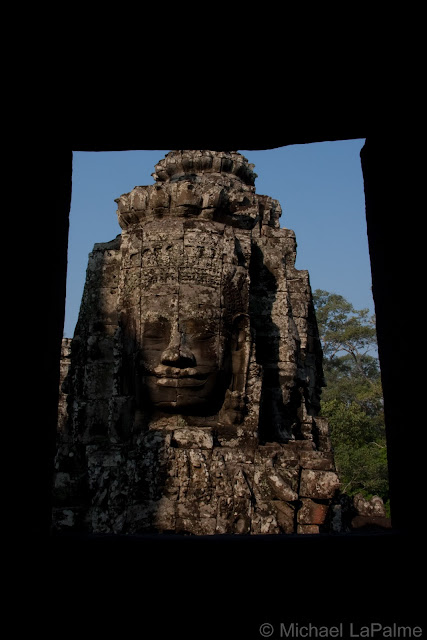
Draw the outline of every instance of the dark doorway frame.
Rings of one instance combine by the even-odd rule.
[[[401,215],[399,192],[396,188],[402,181],[401,168],[385,142],[373,136],[365,136],[365,143],[361,151],[361,161],[365,192],[367,231],[371,264],[373,295],[377,321],[378,346],[384,395],[390,478],[392,521],[394,530],[404,532],[408,526],[408,494],[405,486],[399,479],[405,471],[405,461],[410,459],[409,451],[405,451],[406,440],[402,442],[400,426],[407,420],[407,402],[401,394],[401,373],[407,366],[407,340],[404,326],[406,319],[396,311],[396,290],[403,290],[404,279],[400,263],[396,258],[396,240],[394,227],[391,223],[394,215]],[[69,217],[72,183],[72,150],[55,154],[57,179],[56,188],[54,230],[55,243],[51,249],[49,264],[44,278],[49,280],[48,335],[45,340],[46,354],[45,362],[49,372],[45,389],[46,413],[49,417],[49,442],[54,431],[53,425],[56,421],[56,404],[58,372],[58,357],[62,335],[65,304],[65,287]],[[135,145],[88,145],[78,144],[74,151],[114,151],[136,149]],[[280,146],[321,141],[320,135],[281,142]],[[43,515],[39,512],[34,522],[39,519],[38,531],[48,533],[49,529],[47,521],[42,522]],[[261,149],[273,148],[273,146],[256,146],[246,145],[246,148]],[[356,135],[333,137],[340,140],[364,136]],[[52,448],[51,444],[45,447],[51,456]],[[217,144],[208,147],[220,148]],[[321,139],[330,140],[330,136]]]
[[[262,562],[273,563],[278,575],[287,574],[295,556],[309,571],[314,558],[335,567],[334,572],[322,578],[329,587],[347,576],[340,565],[344,556],[351,564],[351,571],[356,572],[363,563],[380,578],[381,584],[390,606],[401,602],[401,609],[416,605],[415,587],[402,594],[397,577],[402,570],[408,584],[409,570],[417,561],[421,545],[419,529],[409,514],[417,514],[419,497],[415,491],[414,442],[409,426],[408,389],[402,389],[402,372],[411,372],[413,354],[408,347],[407,315],[401,309],[402,301],[410,295],[407,273],[399,259],[399,229],[394,221],[407,210],[407,195],[412,179],[406,158],[406,151],[387,136],[373,133],[364,127],[345,128],[319,127],[317,131],[305,132],[297,129],[289,136],[271,135],[259,142],[249,135],[229,135],[222,138],[163,136],[154,145],[131,137],[109,143],[74,139],[68,146],[52,145],[44,154],[46,175],[35,172],[37,192],[42,199],[43,227],[33,225],[30,244],[46,247],[30,265],[25,305],[34,311],[35,320],[31,327],[31,361],[38,363],[22,414],[22,436],[28,445],[29,455],[22,474],[25,509],[24,522],[20,530],[37,554],[40,543],[56,549],[65,544],[68,554],[75,541],[52,539],[50,532],[50,494],[56,430],[60,348],[64,321],[68,231],[72,184],[72,151],[110,151],[165,148],[193,148],[258,150],[312,142],[365,138],[361,156],[365,195],[367,228],[377,326],[378,346],[384,396],[391,498],[392,532],[336,536],[269,537],[230,539],[170,541],[163,539],[113,540],[94,540],[90,542],[91,550],[110,544],[116,549],[120,545],[147,553],[147,545],[159,559],[164,556],[164,550],[182,543],[186,553],[229,554],[245,575],[248,554],[262,555]],[[364,599],[375,601],[375,582],[364,585]],[[22,334],[29,330],[26,319],[22,327]],[[279,602],[279,590],[270,602]],[[46,245],[46,227],[50,241]],[[36,406],[38,419],[33,418]]]

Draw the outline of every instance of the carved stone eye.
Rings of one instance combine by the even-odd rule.
[[[143,332],[143,336],[144,340],[157,341],[164,341],[169,337],[170,333],[170,323],[166,320],[160,320],[156,321],[152,321],[146,322]]]

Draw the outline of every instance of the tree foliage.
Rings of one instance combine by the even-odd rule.
[[[321,414],[328,418],[337,469],[341,479],[343,493],[350,495],[361,493],[367,496],[380,495],[386,503],[388,499],[388,484],[387,457],[382,392],[376,340],[375,318],[370,316],[368,309],[357,310],[342,296],[317,289],[313,295],[324,358],[323,364],[326,386],[322,393]]]

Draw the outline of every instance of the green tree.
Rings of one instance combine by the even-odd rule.
[[[328,418],[337,468],[342,484],[342,492],[351,496],[359,492],[368,497],[375,494],[381,496],[386,503],[388,499],[388,482],[387,457],[382,392],[376,340],[375,318],[369,315],[369,309],[356,310],[343,296],[317,289],[313,295],[324,358],[323,364],[326,386],[322,393],[321,414]]]

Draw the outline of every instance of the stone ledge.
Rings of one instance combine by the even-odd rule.
[[[352,519],[351,523],[352,529],[369,528],[383,528],[392,529],[391,519],[386,517],[372,516],[366,516],[358,515]]]
[[[171,446],[180,448],[199,449],[213,449],[213,439],[212,430],[210,429],[195,427],[183,427],[175,430],[173,433],[171,442]]]

